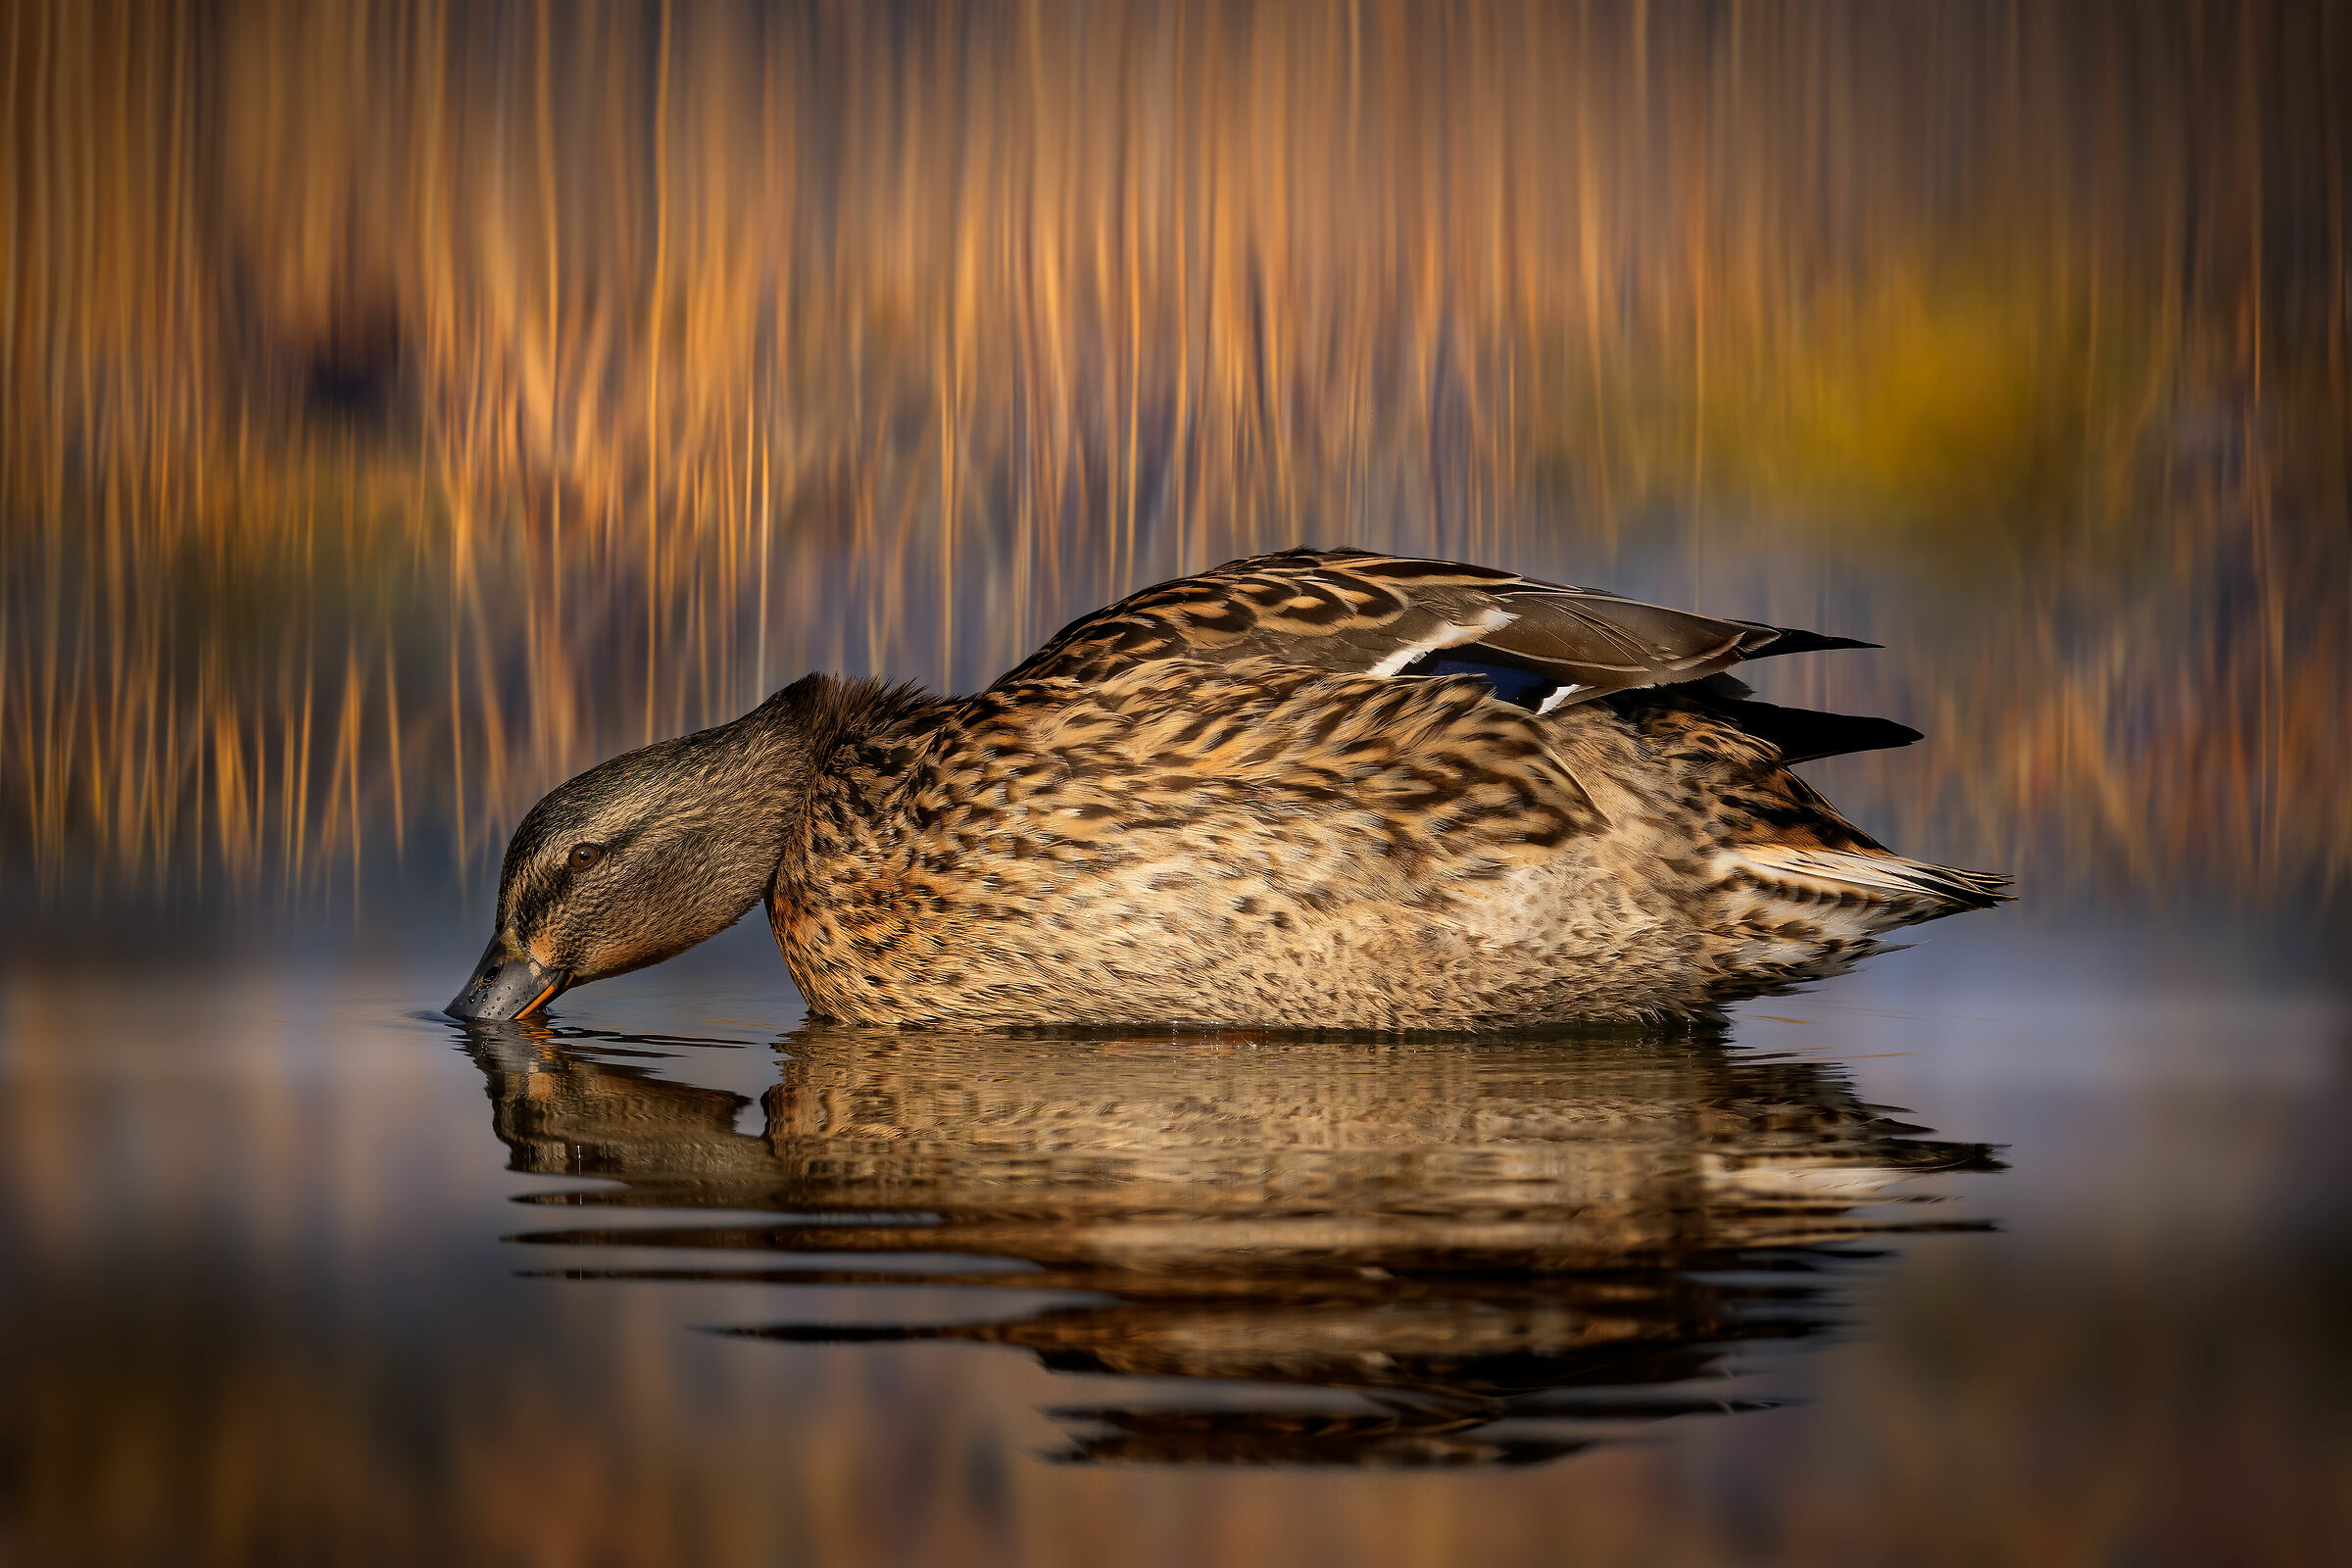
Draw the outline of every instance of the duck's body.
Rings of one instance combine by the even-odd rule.
[[[1858,832],[1788,769],[1792,760],[1913,739],[1899,726],[1750,704],[1717,672],[1745,656],[1843,642],[1665,610],[1478,568],[1339,551],[1245,561],[1146,593],[1075,624],[985,693],[955,700],[820,676],[795,684],[739,721],[609,763],[535,809],[509,855],[502,939],[532,970],[514,993],[584,973],[556,931],[536,943],[520,927],[572,893],[551,857],[645,788],[650,766],[704,876],[665,874],[683,927],[759,887],[794,979],[816,1012],[858,1023],[1094,1024],[1162,1022],[1327,1028],[1467,1028],[1685,1012],[1839,968],[1889,927],[1993,902],[1997,880],[1900,859]]]

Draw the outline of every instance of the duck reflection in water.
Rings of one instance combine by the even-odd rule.
[[[659,1076],[651,1064],[688,1043],[514,1023],[467,1027],[514,1170],[617,1183],[517,1200],[587,1208],[774,1211],[775,1222],[539,1229],[510,1239],[547,1248],[669,1248],[735,1257],[672,1270],[576,1265],[563,1276],[1044,1292],[1038,1310],[946,1325],[772,1323],[729,1332],[801,1343],[951,1340],[1026,1348],[1054,1371],[1194,1382],[1200,1395],[1052,1410],[1071,1435],[1062,1460],[1378,1465],[1537,1462],[1575,1451],[1622,1421],[1747,1407],[1684,1386],[1726,1376],[1726,1355],[1743,1341],[1810,1336],[1832,1325],[1836,1270],[1868,1239],[1984,1222],[1893,1216],[1877,1205],[1924,1199],[1917,1178],[2000,1168],[1986,1146],[1934,1141],[1855,1098],[1836,1066],[1731,1050],[1717,1030],[1437,1039],[1223,1034],[1059,1037],[810,1025],[779,1042],[780,1080],[763,1095],[764,1132],[737,1131],[743,1096]],[[789,1266],[756,1266],[758,1253],[793,1254]]]

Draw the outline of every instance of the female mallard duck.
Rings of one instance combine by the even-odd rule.
[[[1897,858],[1841,818],[1788,765],[1917,739],[1900,724],[1756,704],[1723,670],[1761,655],[1870,644],[1670,610],[1482,567],[1337,549],[1251,558],[1148,590],[1072,624],[986,691],[959,699],[814,674],[730,723],[628,752],[562,785],[523,817],[505,856],[495,938],[450,1013],[474,1020],[523,1016],[564,988],[661,961],[723,930],[764,897],[786,963],[812,1010],[854,1023],[1110,1024],[1144,1021],[1273,1026],[1450,1029],[1683,1013],[1841,968],[1892,926],[1996,903],[2004,879]]]

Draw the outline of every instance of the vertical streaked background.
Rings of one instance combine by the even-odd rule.
[[[0,41],[7,134],[0,455],[0,851],[12,885],[345,896],[378,864],[477,865],[541,788],[613,748],[730,714],[810,665],[979,684],[1069,615],[1176,571],[1301,540],[1430,551],[1895,640],[1891,656],[1829,662],[1801,695],[1899,709],[1935,745],[1838,774],[1886,823],[1962,860],[2032,862],[2043,885],[2334,886],[2352,854],[2342,682],[2348,649],[2347,18],[2325,3],[1024,5],[93,3],[11,7]]]

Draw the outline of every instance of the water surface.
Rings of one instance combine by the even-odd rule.
[[[422,1006],[466,966],[471,931],[278,930],[114,955],[33,934],[11,949],[1,1069],[12,1399],[0,1419],[5,1541],[19,1560],[1258,1561],[2102,1561],[2319,1560],[2346,1541],[2345,998],[2313,933],[2204,933],[2026,911],[1925,927],[1922,944],[1806,996],[1745,1004],[1727,1031],[1558,1033],[1479,1041],[1176,1033],[1069,1037],[851,1030],[805,1023],[760,931],[739,931],[674,964],[567,996],[547,1027],[464,1031]]]

